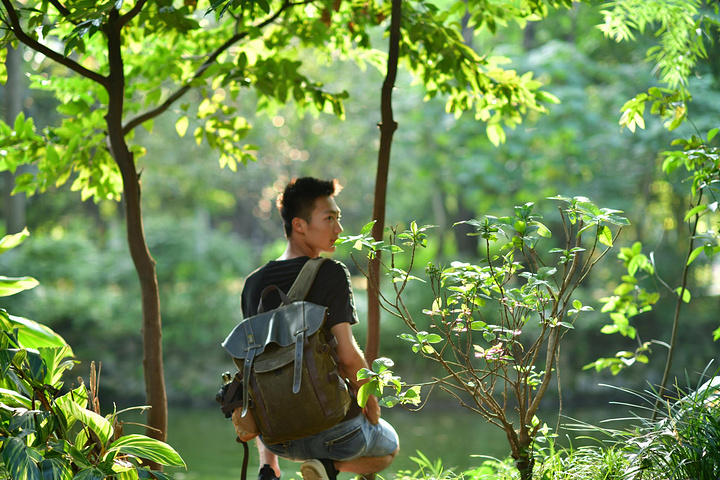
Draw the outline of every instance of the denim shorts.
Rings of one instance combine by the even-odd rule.
[[[339,461],[348,461],[363,457],[376,457],[388,455],[395,451],[398,446],[398,437],[396,432],[390,424],[381,418],[378,424],[372,425],[362,413],[356,417],[340,423],[332,428],[308,437],[266,446],[268,450],[283,458],[293,461],[303,461],[311,459],[329,459]]]

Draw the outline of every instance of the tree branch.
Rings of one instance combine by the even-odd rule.
[[[68,9],[57,0],[50,0],[50,2],[58,11],[61,15],[65,16],[69,16],[71,13]]]
[[[138,0],[131,10],[130,10],[125,14],[120,17],[119,22],[120,28],[127,24],[140,13],[147,2],[147,0]]]
[[[248,35],[248,30],[234,35],[209,55],[195,73],[192,78],[188,81],[160,105],[155,108],[140,115],[129,121],[123,128],[123,134],[126,135],[135,128],[145,122],[156,117],[164,112],[174,103],[191,89],[194,81],[202,77],[204,73],[217,59],[221,54]],[[253,29],[260,29],[275,21],[284,11],[299,4],[288,1],[285,1],[281,8],[273,15],[257,25]],[[142,3],[147,0],[140,0],[136,6]],[[4,2],[8,0],[1,0]]]
[[[107,78],[94,71],[88,69],[76,62],[56,52],[27,34],[22,28],[17,12],[12,4],[11,0],[0,0],[7,11],[7,16],[10,23],[10,29],[18,40],[32,49],[44,55],[54,61],[72,70],[82,76],[106,87],[108,82]]]

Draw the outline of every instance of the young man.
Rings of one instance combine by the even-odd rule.
[[[258,480],[275,480],[281,476],[277,456],[303,462],[300,468],[304,480],[333,480],[340,471],[364,474],[379,472],[390,465],[399,449],[398,437],[394,429],[380,417],[380,408],[376,398],[371,396],[363,410],[354,402],[344,419],[334,427],[315,435],[283,443],[265,446],[259,437],[258,444],[261,468]],[[275,285],[287,293],[305,263],[310,259],[335,250],[335,243],[343,229],[340,223],[340,210],[334,200],[341,188],[336,180],[326,181],[307,177],[292,180],[278,199],[278,206],[284,225],[287,242],[283,255],[252,273],[246,280],[242,295],[242,308],[245,319],[256,314],[262,291],[269,285]],[[305,300],[328,307],[328,315],[324,327],[338,340],[336,349],[340,371],[349,382],[352,390],[357,391],[361,384],[357,379],[356,373],[367,364],[354,338],[350,326],[358,322],[347,269],[342,263],[327,259],[320,267]],[[278,307],[281,299],[276,293],[262,299],[266,310]]]

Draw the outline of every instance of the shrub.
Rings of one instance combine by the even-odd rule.
[[[185,466],[183,460],[169,445],[143,435],[123,435],[117,419],[120,412],[113,412],[105,417],[101,416],[97,393],[97,377],[92,375],[89,389],[82,383],[76,388],[63,392],[62,374],[73,367],[72,350],[62,338],[50,329],[31,320],[11,315],[5,309],[0,309],[0,436],[0,478],[38,480],[43,479],[78,480],[112,478],[120,480],[133,480],[141,478],[171,479],[169,475],[150,470],[148,461],[160,465]],[[10,278],[0,277],[0,296],[7,296],[38,285],[31,277]],[[0,243],[0,253],[21,243],[27,235],[26,231],[16,235],[4,237]]]

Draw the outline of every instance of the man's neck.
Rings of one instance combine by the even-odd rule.
[[[319,256],[319,252],[314,252],[309,248],[307,246],[298,244],[289,240],[283,253],[277,260],[289,260],[295,258],[302,257],[306,256],[311,258],[315,258]]]

